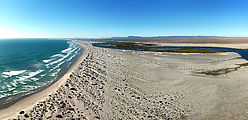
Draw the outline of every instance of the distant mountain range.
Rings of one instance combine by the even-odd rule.
[[[226,37],[218,36],[159,36],[149,37],[135,36],[129,36],[127,37],[110,37],[113,39],[126,39],[131,38],[133,39],[138,38],[136,39],[141,38],[224,38]]]

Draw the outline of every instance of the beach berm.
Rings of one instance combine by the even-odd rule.
[[[248,86],[247,61],[241,58],[239,54],[230,52],[224,53],[184,53],[162,52],[140,51],[104,48],[91,46],[93,42],[85,41],[78,41],[85,50],[82,55],[65,77],[61,79],[50,87],[42,91],[31,96],[0,112],[2,118],[10,119],[14,118],[18,119],[41,119],[101,119],[105,120],[112,119],[192,119],[196,120],[201,119],[238,119],[247,118],[247,95]],[[204,72],[230,68],[240,67],[237,70],[222,74],[215,75],[201,74],[199,73]],[[7,111],[16,111],[9,113]]]

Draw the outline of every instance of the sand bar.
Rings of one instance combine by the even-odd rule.
[[[248,96],[248,86],[247,75],[248,67],[244,65],[248,62],[241,58],[239,54],[230,52],[226,53],[203,54],[193,53],[169,53],[112,49],[95,47],[90,44],[93,42],[82,41],[84,48],[88,50],[86,57],[77,66],[65,82],[58,84],[57,90],[53,92],[39,103],[33,103],[32,105],[24,104],[23,113],[15,113],[15,118],[24,119],[34,118],[53,119],[95,119],[191,119],[195,120],[204,119],[248,119],[248,104],[247,100]],[[27,106],[32,106],[27,109],[24,109]],[[241,68],[239,64],[244,64]]]
[[[186,46],[201,47],[224,47],[229,48],[244,49],[248,49],[248,44],[212,44],[208,43],[204,44],[198,44],[194,43],[196,44],[181,43],[158,43],[159,46]]]

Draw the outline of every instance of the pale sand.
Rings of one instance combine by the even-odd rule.
[[[191,44],[189,43],[154,43],[156,44],[159,46],[186,46],[201,47],[225,47],[229,48],[244,49],[248,49],[248,44],[246,43],[238,44],[240,43],[230,44],[226,44],[210,43],[191,43]],[[144,43],[155,44],[153,43],[155,42],[141,42]]]
[[[248,102],[246,102],[248,95],[247,91],[248,87],[247,75],[248,68],[244,67],[229,73],[216,76],[200,74],[194,73],[201,71],[213,71],[237,66],[236,64],[248,63],[245,59],[240,59],[239,55],[235,53],[201,54],[186,54],[164,53],[156,53],[136,51],[129,51],[113,50],[109,56],[113,56],[110,61],[113,61],[108,66],[113,70],[106,75],[119,82],[115,83],[117,87],[121,91],[111,92],[112,93],[120,96],[112,96],[121,99],[122,102],[118,102],[114,105],[112,104],[114,103],[108,104],[114,106],[122,106],[120,107],[109,109],[115,112],[115,108],[122,111],[129,108],[128,103],[134,106],[135,116],[138,119],[144,118],[146,119],[149,114],[154,119],[165,119],[169,118],[176,119],[197,119],[195,120],[204,119],[248,119]],[[124,80],[132,86],[133,92],[129,92],[125,93],[125,83],[121,83],[120,80]],[[140,96],[140,99],[134,100],[128,96],[122,97],[121,93],[134,95],[134,99]]]
[[[64,84],[71,74],[77,67],[85,58],[87,54],[87,50],[86,48],[85,50],[83,45],[79,43],[81,45],[82,49],[82,53],[78,60],[74,63],[62,77],[57,81],[53,84],[47,88],[39,92],[25,98],[21,100],[16,103],[5,109],[0,110],[0,119],[9,119],[16,118],[20,111],[23,110],[28,110],[32,108],[33,106],[41,101],[43,101],[47,98],[49,94],[51,94],[57,90],[60,86]]]
[[[231,70],[239,65],[236,65],[248,62],[235,53],[196,54],[174,53],[165,53],[140,51],[122,50],[94,47],[88,42],[82,42],[88,51],[85,58],[75,69],[66,81],[58,85],[56,92],[50,93],[49,97],[43,101],[30,105],[24,104],[23,108],[34,105],[31,109],[24,109],[24,114],[12,113],[21,119],[25,118],[27,119],[31,118],[36,119],[40,118],[47,119],[73,119],[71,118],[92,119],[146,119],[193,119],[197,120],[202,119],[224,119],[248,119],[248,81],[247,66],[242,67],[226,73],[226,69]],[[206,74],[214,71],[217,75]]]

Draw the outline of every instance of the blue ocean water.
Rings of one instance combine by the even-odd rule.
[[[64,74],[69,67],[77,58],[81,52],[81,47],[77,44],[72,41],[66,40],[40,39],[1,39],[0,42],[0,106],[9,102],[17,99],[24,96],[37,91],[49,85],[55,81]]]

